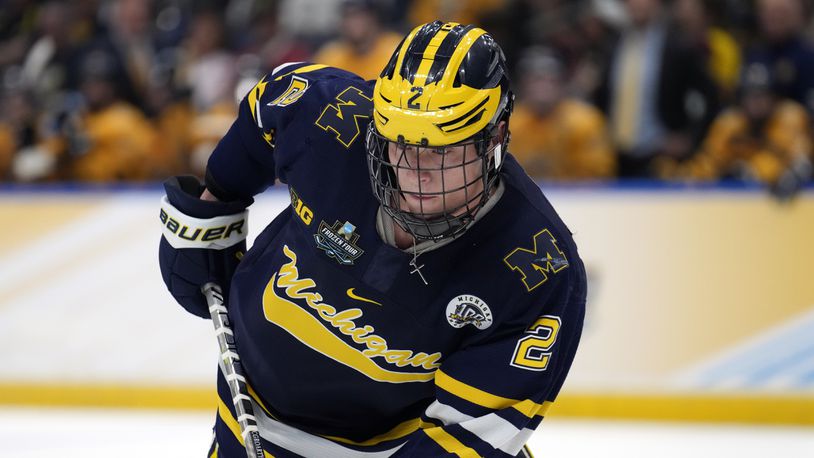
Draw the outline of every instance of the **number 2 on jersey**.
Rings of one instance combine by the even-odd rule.
[[[555,343],[561,326],[561,321],[559,317],[548,315],[544,315],[536,320],[528,329],[525,336],[520,338],[517,343],[510,365],[518,368],[535,371],[543,371],[547,368],[551,355],[551,349]]]

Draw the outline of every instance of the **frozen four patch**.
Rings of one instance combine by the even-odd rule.
[[[338,220],[333,226],[329,226],[325,221],[321,221],[318,231],[313,235],[318,248],[324,251],[329,257],[335,259],[340,265],[353,265],[355,260],[365,252],[356,245],[359,235],[355,233],[356,227],[348,221],[341,223]]]

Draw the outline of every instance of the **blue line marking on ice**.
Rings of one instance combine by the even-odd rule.
[[[809,314],[808,318],[795,318],[792,325],[769,331],[765,337],[756,339],[713,365],[700,372],[696,377],[697,385],[707,388],[717,387],[723,382],[740,379],[740,387],[751,387],[760,386],[786,375],[792,385],[802,382],[800,370],[808,371],[803,365],[810,361],[814,361],[814,343],[811,338],[814,334],[814,315]]]
[[[771,379],[775,378],[806,360],[810,360],[814,353],[814,342],[810,345],[794,352],[786,355],[779,359],[774,359],[770,360],[764,365],[751,373],[745,385],[753,387],[758,386]],[[761,356],[757,355],[754,357],[758,358]],[[770,353],[769,351],[764,353]]]

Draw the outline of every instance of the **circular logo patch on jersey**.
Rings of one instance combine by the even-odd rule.
[[[446,316],[449,324],[455,328],[461,328],[470,323],[477,328],[483,330],[491,326],[493,320],[491,311],[486,303],[476,296],[463,294],[453,298],[448,304],[446,310]]]

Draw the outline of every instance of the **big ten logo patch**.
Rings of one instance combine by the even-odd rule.
[[[310,226],[314,216],[313,212],[303,201],[293,187],[289,187],[290,197],[291,201],[291,205],[294,211],[299,217],[306,226]]]
[[[504,263],[512,270],[518,272],[527,291],[532,291],[547,281],[549,274],[555,274],[566,268],[569,264],[564,254],[557,245],[557,241],[548,229],[544,229],[534,235],[531,248],[518,247],[511,251],[504,259]]]

